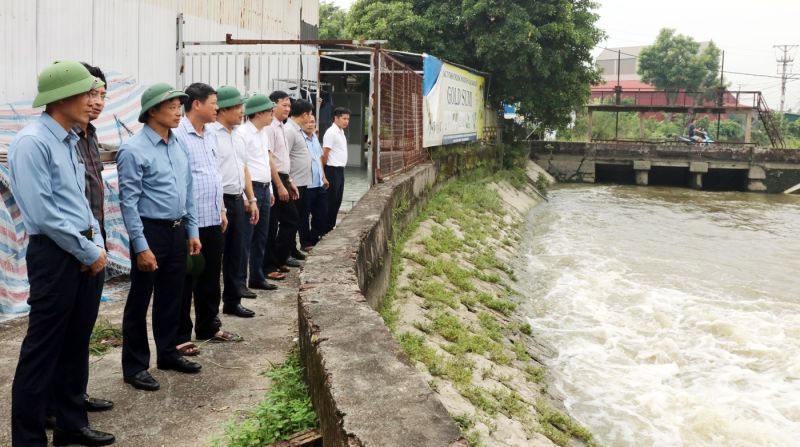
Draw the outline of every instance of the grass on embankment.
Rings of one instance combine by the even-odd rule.
[[[553,408],[546,397],[545,368],[531,356],[531,325],[516,316],[514,283],[517,279],[514,272],[501,257],[512,257],[521,237],[520,229],[524,216],[507,203],[498,191],[511,195],[532,186],[522,168],[493,174],[476,174],[450,182],[434,193],[419,215],[406,228],[395,228],[400,232],[392,249],[391,281],[381,315],[405,351],[423,372],[429,374],[429,383],[453,416],[471,446],[490,445],[508,441],[530,445],[568,445],[573,439],[593,446],[592,435],[567,416]],[[542,189],[547,183],[539,179],[537,186]]]
[[[233,422],[227,427],[223,436],[213,441],[212,445],[216,447],[260,447],[286,438],[296,433],[318,426],[318,421],[313,409],[309,392],[303,377],[303,371],[299,357],[299,353],[296,349],[291,351],[285,362],[274,366],[264,374],[272,380],[272,385],[262,402],[253,410],[244,415],[241,419]]]

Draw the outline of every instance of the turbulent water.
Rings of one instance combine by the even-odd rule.
[[[525,284],[526,306],[534,332],[558,350],[551,367],[570,414],[587,426],[604,446],[800,446],[800,198],[778,195],[697,192],[693,190],[618,186],[563,186],[551,191],[550,202],[534,209],[529,217],[519,284]]]

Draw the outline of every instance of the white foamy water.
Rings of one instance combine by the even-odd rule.
[[[612,186],[564,186],[551,191],[550,202],[535,209],[530,216],[520,277],[527,299],[524,307],[536,334],[551,344],[558,352],[551,365],[569,413],[587,426],[605,446],[800,446],[800,198],[731,193],[703,193],[690,190]]]

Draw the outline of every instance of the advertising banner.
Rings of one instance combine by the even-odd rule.
[[[423,115],[423,146],[428,147],[475,141],[482,138],[484,123],[484,100],[485,78],[467,70],[447,63],[426,53],[423,57],[423,94],[424,98]]]

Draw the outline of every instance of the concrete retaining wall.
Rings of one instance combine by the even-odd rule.
[[[301,272],[298,306],[300,348],[314,405],[320,420],[325,447],[352,446],[412,446],[416,447],[466,446],[459,429],[435,394],[411,363],[377,313],[389,282],[393,228],[400,228],[414,216],[437,182],[476,167],[498,167],[502,159],[502,149],[474,146],[443,149],[432,154],[435,161],[414,168],[372,188],[347,215],[332,233],[314,249]]]

